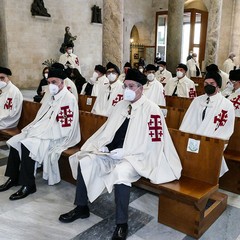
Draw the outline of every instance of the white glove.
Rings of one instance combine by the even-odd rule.
[[[100,150],[97,151],[105,153],[109,153],[109,149],[105,146],[102,147],[98,149]]]
[[[116,149],[115,149],[111,151],[110,152],[110,157],[115,160],[118,160],[123,159],[124,153],[124,152],[123,148],[118,148]]]

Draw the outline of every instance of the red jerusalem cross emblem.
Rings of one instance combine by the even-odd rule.
[[[6,103],[4,105],[4,109],[12,109],[12,98],[7,98]]]
[[[149,130],[149,134],[151,137],[153,142],[161,141],[161,137],[163,136],[162,128],[162,124],[160,115],[151,115],[150,120],[148,123]]]
[[[118,94],[116,98],[112,101],[112,106],[114,106],[120,101],[123,99],[123,95],[122,94]]]
[[[79,67],[79,61],[78,57],[76,57],[75,62]]]
[[[238,95],[238,96],[230,100],[233,104],[235,109],[240,109],[240,95]]]
[[[189,98],[193,98],[196,97],[196,91],[192,88],[190,88],[189,93]]]
[[[227,112],[229,111],[223,110],[222,109],[221,113],[214,117],[214,123],[218,123],[217,124],[215,128],[215,132],[220,126],[224,126],[227,121],[228,117],[228,116]]]
[[[63,106],[60,111],[56,118],[57,121],[61,123],[62,127],[70,127],[73,120],[73,113],[70,109],[69,106]]]

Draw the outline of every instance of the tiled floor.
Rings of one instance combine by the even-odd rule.
[[[65,224],[58,221],[59,215],[72,209],[75,192],[75,186],[64,181],[54,186],[48,186],[46,182],[42,178],[41,173],[37,173],[37,192],[24,199],[16,201],[10,201],[8,197],[20,187],[14,187],[5,192],[0,193],[0,240],[50,240],[71,240],[105,240],[110,239],[115,226],[114,219],[114,201],[113,194],[105,193],[94,202],[90,207],[91,214],[89,218],[76,220],[74,223]],[[131,194],[131,201],[129,211],[129,240],[191,240],[192,238],[182,233],[168,227],[157,222],[157,214],[158,198],[154,195],[140,189],[133,187]],[[240,216],[240,197],[236,194],[226,192],[229,196],[228,206],[225,212],[221,216],[206,232],[200,239],[203,240],[239,240],[240,236],[239,222]],[[7,148],[4,142],[0,142],[0,184],[6,180],[4,174],[8,152]]]

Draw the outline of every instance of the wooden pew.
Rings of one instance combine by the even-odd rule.
[[[240,117],[236,117],[235,119],[235,123],[234,132],[230,138],[226,149],[224,152],[224,156],[229,169],[229,171],[222,176],[219,181],[220,187],[221,188],[234,193],[240,194],[240,144],[239,146],[240,140]]]
[[[96,96],[83,95],[79,95],[78,97],[78,101],[79,109],[83,111],[86,111],[91,112],[91,111],[96,100]]]
[[[179,129],[180,126],[183,118],[186,112],[186,109],[173,107],[168,107],[169,106],[165,107],[161,107],[162,109],[166,109],[167,113],[166,117],[165,118],[166,123],[168,128]]]
[[[195,84],[197,95],[198,96],[203,95],[201,94],[205,94],[204,87],[204,78],[195,77],[191,77],[191,80],[193,80]]]
[[[184,133],[175,129],[169,129],[173,141],[182,163],[183,169],[181,179],[169,183],[161,184],[152,184],[149,180],[142,178],[134,184],[135,185],[158,194],[159,196],[158,221],[195,238],[199,238],[221,214],[226,209],[227,203],[227,195],[218,192],[218,182],[224,146],[224,142],[223,140],[211,138],[193,134]],[[200,142],[199,153],[188,152],[187,149],[189,138],[201,141]]]
[[[191,103],[192,101],[192,99],[190,98],[186,98],[174,96],[165,96],[166,100],[166,106],[180,108],[187,109]]]
[[[106,122],[107,118],[107,117],[90,113],[91,112],[80,111],[79,114],[80,127],[81,135],[81,139],[80,143],[73,147],[68,149],[63,152],[59,161],[60,174],[62,179],[68,182],[75,184],[76,181],[73,179],[68,159],[69,157],[70,156],[79,151],[81,147],[87,140],[90,137]]]
[[[19,122],[17,126],[17,127],[9,129],[0,130],[0,139],[3,140],[7,140],[13,136],[21,132],[22,129],[31,122],[33,121],[41,105],[40,103],[24,100],[23,103],[21,115]]]

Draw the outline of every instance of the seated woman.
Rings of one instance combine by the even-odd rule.
[[[37,94],[38,95],[34,96],[34,101],[36,102],[40,102],[45,92],[44,87],[45,86],[49,85],[48,84],[47,80],[48,78],[49,67],[45,67],[42,72],[43,78],[40,82],[38,87],[37,90]]]

